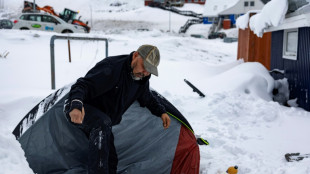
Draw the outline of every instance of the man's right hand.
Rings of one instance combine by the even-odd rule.
[[[70,117],[72,122],[78,124],[82,124],[85,114],[84,107],[82,107],[82,112],[78,109],[73,109],[69,114]]]

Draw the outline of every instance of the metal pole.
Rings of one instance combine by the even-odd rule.
[[[169,11],[169,32],[171,32],[171,3],[169,3],[169,8],[170,6]]]
[[[68,46],[69,60],[70,64],[71,62],[71,51],[70,44],[70,40],[68,40]]]
[[[52,36],[50,44],[51,58],[51,85],[52,89],[55,89],[55,67],[54,52],[54,41],[56,38],[55,34],[54,36]]]
[[[108,41],[104,42],[106,43],[106,57],[108,57]]]
[[[91,24],[90,23],[91,27],[93,27],[93,23],[92,10],[92,6],[90,4],[91,16],[91,22],[90,20]]]
[[[36,12],[36,9],[35,0],[34,0],[33,9],[34,12]]]
[[[89,40],[96,41],[94,40],[101,41],[105,41],[106,43],[106,57],[108,57],[108,39],[104,38],[99,38],[81,37],[63,36],[59,36],[55,35],[51,37],[50,44],[51,62],[51,85],[52,89],[55,89],[55,58],[54,49],[54,42],[56,39],[71,40]]]

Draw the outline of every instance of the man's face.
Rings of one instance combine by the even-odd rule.
[[[144,77],[149,76],[150,74],[144,67],[143,60],[141,56],[136,52],[133,56],[133,58],[131,66],[133,70],[132,73],[134,80],[140,80]]]

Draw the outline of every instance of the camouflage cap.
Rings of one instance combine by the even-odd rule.
[[[160,54],[158,48],[156,46],[148,45],[143,45],[139,47],[137,51],[142,58],[143,58],[144,66],[145,69],[152,74],[158,76],[158,70],[157,68],[159,64],[160,60]]]

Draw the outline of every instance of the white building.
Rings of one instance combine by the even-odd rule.
[[[237,18],[241,15],[245,14],[247,11],[252,10],[260,10],[263,8],[264,4],[262,0],[207,0],[205,4],[205,7],[203,15],[204,23],[207,24],[211,24],[215,22],[218,22],[220,18],[223,19],[230,19],[232,25],[234,25],[236,21],[236,17]]]

